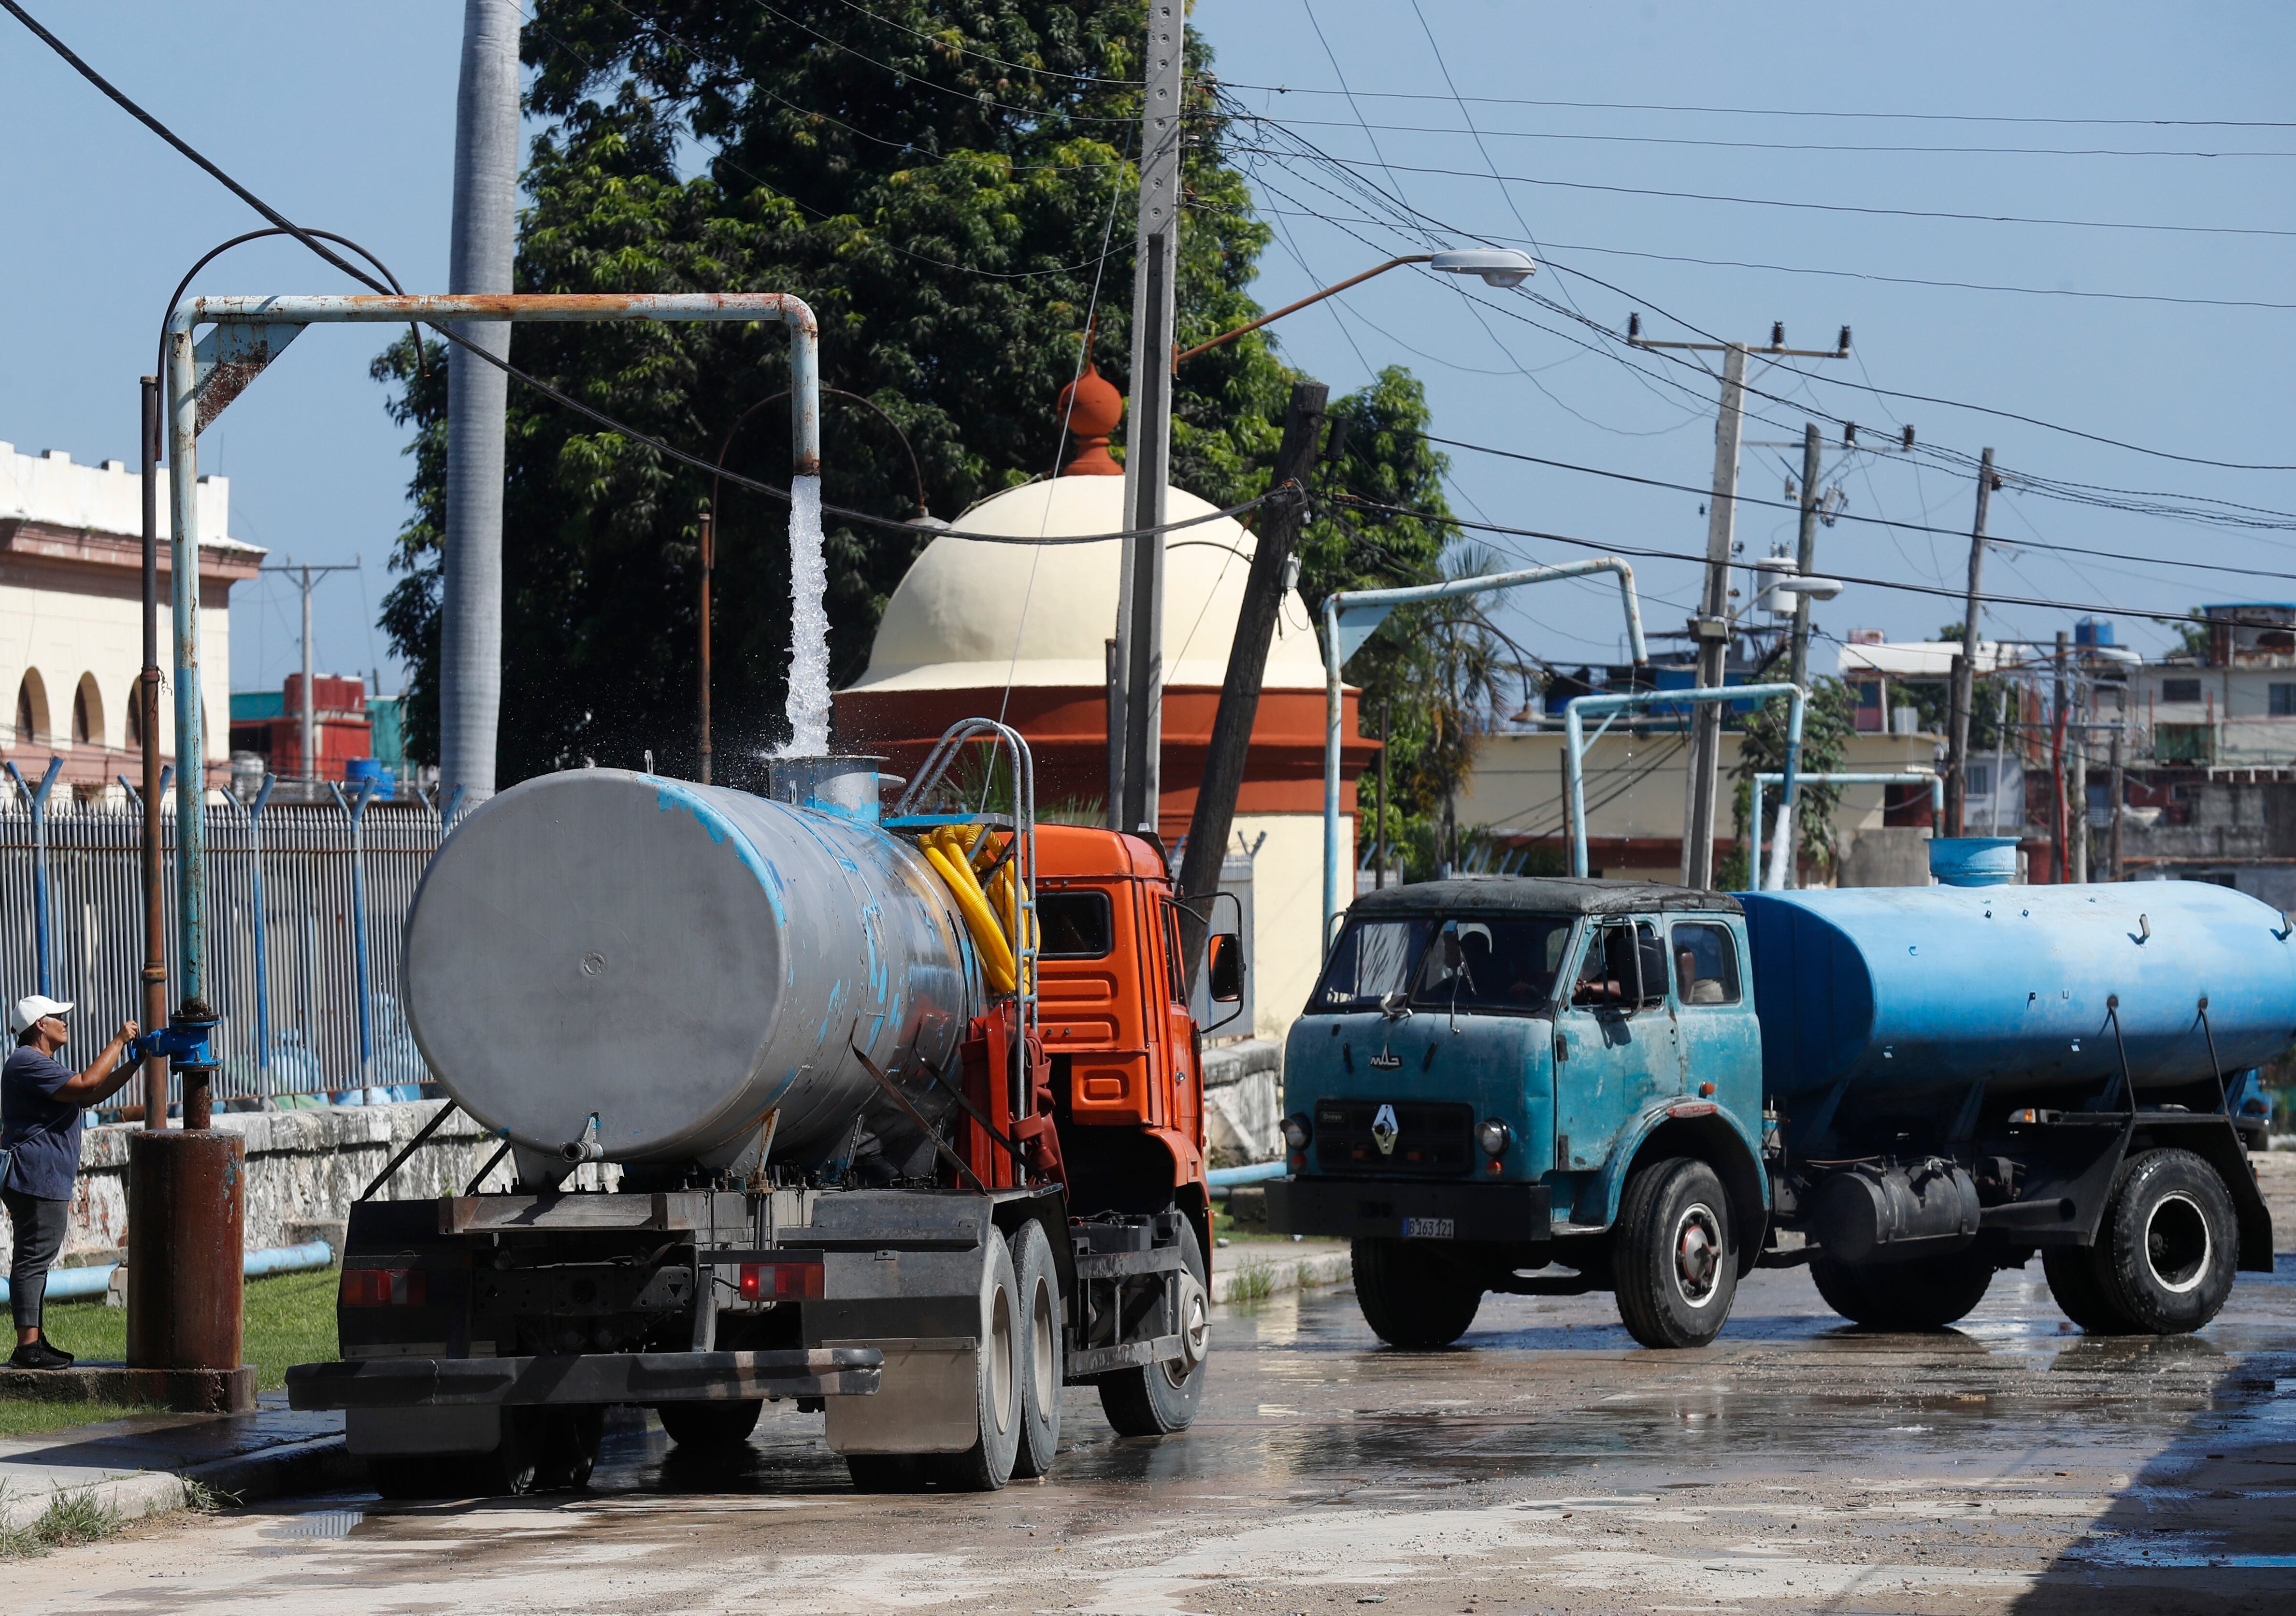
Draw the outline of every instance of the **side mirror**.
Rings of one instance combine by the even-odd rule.
[[[1245,968],[1240,939],[1235,934],[1219,934],[1211,939],[1208,970],[1209,996],[1215,1003],[1237,1004],[1242,996]]]

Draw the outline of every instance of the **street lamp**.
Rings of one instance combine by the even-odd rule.
[[[1185,350],[1176,350],[1173,361],[1175,373],[1183,362],[1402,265],[1424,264],[1440,273],[1478,276],[1489,285],[1500,288],[1515,287],[1536,272],[1536,263],[1529,255],[1512,249],[1470,249],[1398,257],[1285,306]]]

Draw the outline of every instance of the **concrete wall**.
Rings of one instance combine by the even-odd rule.
[[[289,1243],[288,1223],[337,1220],[394,1153],[411,1139],[446,1102],[422,1101],[373,1106],[268,1112],[225,1113],[214,1119],[217,1130],[240,1133],[246,1142],[248,1180],[245,1245],[252,1251]],[[127,1217],[126,1178],[132,1124],[87,1128],[64,1253],[64,1260],[106,1260],[127,1245]],[[382,1193],[398,1198],[460,1194],[499,1141],[459,1111],[414,1154]],[[491,1191],[507,1188],[512,1176],[507,1160],[484,1186]],[[0,1252],[12,1253],[13,1228],[6,1228]]]
[[[1234,1166],[1273,1160],[1283,1153],[1279,1128],[1282,1114],[1281,1044],[1265,1038],[1250,1038],[1204,1049],[1204,1079],[1208,1140],[1212,1166]]]
[[[1253,859],[1254,1033],[1279,1044],[1312,992],[1321,964],[1323,822],[1319,814],[1239,814],[1234,821],[1234,839],[1258,849]],[[1343,871],[1352,867],[1355,852],[1352,814],[1341,816]]]

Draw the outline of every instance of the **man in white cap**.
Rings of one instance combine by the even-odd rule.
[[[16,1001],[10,1021],[18,1046],[0,1068],[0,1152],[6,1155],[0,1175],[0,1195],[12,1224],[13,1255],[10,1281],[17,1341],[10,1367],[59,1370],[74,1359],[43,1339],[42,1324],[47,1274],[64,1240],[74,1180],[78,1170],[84,1112],[122,1087],[136,1071],[135,1063],[120,1060],[140,1030],[135,1021],[126,1021],[93,1062],[77,1074],[54,1057],[70,1039],[65,1019],[74,1005],[37,993]]]

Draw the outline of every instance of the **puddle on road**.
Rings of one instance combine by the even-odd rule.
[[[302,1513],[287,1522],[266,1530],[263,1535],[269,1538],[332,1539],[346,1538],[366,1518],[365,1511],[348,1509],[330,1509]]]

